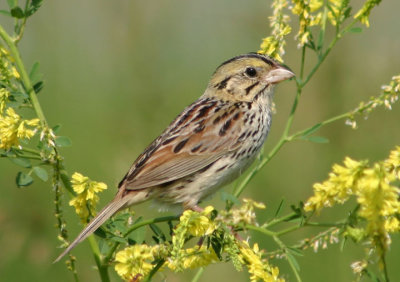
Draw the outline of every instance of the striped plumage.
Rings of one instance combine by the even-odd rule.
[[[270,127],[273,90],[275,84],[293,76],[291,71],[264,55],[252,53],[232,58],[219,66],[213,75],[204,94],[196,101],[185,109],[168,127],[136,160],[119,185],[119,190],[114,200],[103,209],[88,225],[68,248],[56,260],[60,259],[76,245],[87,237],[116,212],[131,205],[150,199],[173,205],[180,204],[185,208],[198,209],[197,203],[237,177],[250,165],[260,150],[267,136]]]

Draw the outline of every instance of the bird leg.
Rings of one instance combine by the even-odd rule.
[[[183,209],[186,210],[190,209],[190,210],[200,213],[204,211],[204,209],[200,207],[196,204],[197,205],[191,205],[188,203],[184,203],[183,205]]]

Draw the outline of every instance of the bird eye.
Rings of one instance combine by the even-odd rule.
[[[248,67],[247,69],[246,67],[245,73],[250,77],[255,77],[257,73],[256,69],[252,67]]]

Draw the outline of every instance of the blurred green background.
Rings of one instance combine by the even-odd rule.
[[[101,195],[100,207],[110,200],[116,191],[116,186],[138,154],[154,139],[183,108],[201,95],[212,72],[223,61],[239,54],[257,50],[262,38],[269,35],[268,19],[271,1],[259,0],[184,1],[180,0],[152,1],[123,0],[111,1],[45,1],[38,13],[30,18],[20,48],[27,67],[39,60],[46,88],[38,95],[50,125],[63,124],[60,134],[71,137],[74,146],[62,150],[69,173],[77,171],[95,180],[106,182],[110,188]],[[359,102],[379,93],[381,85],[388,83],[392,76],[400,72],[400,38],[399,1],[385,1],[371,13],[371,27],[358,34],[350,34],[341,41],[304,91],[295,120],[293,130],[304,128],[357,106]],[[286,212],[290,204],[295,204],[311,195],[313,183],[325,179],[333,163],[341,162],[346,155],[356,159],[383,160],[395,145],[400,145],[400,104],[395,104],[392,111],[377,109],[366,120],[358,119],[358,130],[353,130],[341,121],[324,128],[316,134],[330,139],[328,144],[297,142],[288,144],[250,184],[242,197],[250,197],[267,203],[267,210],[260,212],[260,221],[267,219],[275,210],[282,198],[286,200]],[[59,252],[53,205],[54,194],[49,184],[38,180],[28,188],[16,188],[15,177],[20,168],[3,158],[0,165],[0,281],[73,281],[72,276],[63,263],[51,264]],[[304,281],[352,281],[354,277],[349,265],[364,256],[362,248],[349,243],[344,252],[340,252],[338,243],[316,253],[310,250],[305,252],[306,256],[298,258]],[[270,150],[281,134],[295,94],[294,81],[279,86],[276,92],[277,113],[265,149]],[[88,243],[76,247],[77,269],[82,281],[98,281],[98,276]],[[237,273],[231,265],[222,263],[209,266],[199,281],[222,279],[233,281],[248,281],[246,272]],[[400,281],[400,239],[396,234],[388,260],[391,281]],[[289,36],[285,63],[298,73],[300,53],[293,39],[295,31]],[[82,227],[68,204],[67,194],[64,199],[70,237],[74,237]],[[188,271],[182,274],[167,273],[157,276],[155,280],[188,281],[195,273]],[[325,219],[340,219],[346,216],[349,207],[324,210],[321,216]],[[149,202],[134,208],[137,213],[147,218],[159,215]],[[270,250],[277,246],[271,239],[254,234],[252,241],[258,241],[264,249]],[[314,229],[299,231],[285,238],[290,243],[318,231]],[[288,281],[295,280],[286,262],[274,261]],[[219,194],[210,203],[219,208],[224,207]],[[9,19],[1,14],[0,23],[10,28]],[[358,9],[363,1],[351,1]],[[0,8],[6,8],[6,1],[2,1]],[[224,189],[232,192],[233,184]],[[112,269],[114,280],[119,281]]]

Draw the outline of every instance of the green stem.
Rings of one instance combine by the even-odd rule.
[[[358,20],[353,20],[347,27],[340,32],[336,34],[335,38],[332,40],[327,49],[319,59],[304,81],[302,79],[304,70],[305,58],[305,47],[303,47],[302,54],[301,64],[300,69],[300,78],[296,80],[297,88],[297,93],[289,116],[282,135],[280,139],[273,149],[270,152],[267,157],[261,160],[256,167],[251,170],[238,186],[233,193],[235,197],[239,197],[245,188],[252,178],[256,175],[259,170],[263,168],[282,147],[286,143],[301,135],[301,134],[309,129],[309,128],[299,132],[291,136],[288,136],[291,127],[294,119],[294,115],[297,108],[298,102],[302,92],[302,90],[312,77],[319,68],[322,63],[326,58],[339,39],[347,32],[348,32],[357,21]],[[349,113],[346,113],[327,120],[321,123],[321,125],[327,124],[343,118],[348,117]]]
[[[317,227],[335,227],[337,228],[342,227],[347,224],[342,222],[336,223],[326,223],[312,222],[308,222],[304,225],[306,226]]]
[[[62,191],[61,187],[60,182],[59,162],[54,163],[54,172],[52,177],[53,187],[55,194],[55,198],[54,202],[55,208],[55,216],[57,223],[56,225],[59,231],[59,236],[65,244],[68,240],[68,235],[66,227],[66,222],[63,216],[63,213],[61,208],[62,202]],[[72,271],[75,281],[79,281],[75,265],[75,258],[69,253],[69,262],[68,268]]]
[[[0,24],[0,36],[8,46],[11,54],[15,61],[16,66],[20,75],[21,79],[25,89],[29,96],[32,104],[37,115],[40,120],[42,128],[47,128],[47,122],[36,94],[33,88],[30,80],[20,56],[19,52],[15,44],[11,38],[3,28]]]
[[[284,252],[286,254],[286,258],[292,270],[293,271],[298,282],[300,282],[302,281],[297,269],[297,268],[292,258],[289,254],[290,254],[288,250],[286,245],[277,237],[279,236],[275,236],[273,237],[275,241],[280,247]]]
[[[297,217],[298,214],[294,212],[293,212],[289,214],[288,215],[277,218],[265,223],[260,227],[265,228],[271,227],[279,223],[287,221],[293,218]]]
[[[200,267],[191,281],[192,282],[198,282],[200,278],[204,271],[204,268],[202,267]]]
[[[282,230],[278,232],[276,232],[276,234],[277,236],[281,236],[291,232],[297,230],[302,227],[304,226],[302,225],[298,225],[300,224],[293,226],[286,229]]]
[[[309,81],[329,54],[332,49],[336,44],[341,37],[350,30],[355,23],[359,21],[355,19],[348,25],[348,26],[341,31],[342,32],[337,31],[335,37],[331,42],[328,47],[323,54],[319,57],[318,61],[308,75],[305,80],[301,82],[301,86],[304,87]]]
[[[25,156],[21,155],[23,156],[19,155],[20,156],[12,155],[6,155],[0,154],[0,157],[11,158],[9,159],[14,158],[20,158],[27,159],[38,160],[42,160],[41,157],[35,156]]]
[[[159,261],[156,265],[151,271],[148,276],[144,279],[144,282],[148,282],[151,281],[151,280],[155,273],[157,273],[158,270],[162,267],[165,262],[165,260],[163,259]]]
[[[25,28],[27,19],[26,14],[22,21],[21,25],[19,27],[18,33],[15,39],[14,40],[15,45],[19,44],[18,43],[21,39],[23,35]],[[25,5],[25,9],[24,13],[26,13],[28,9],[29,4],[29,0],[26,0]],[[17,19],[16,25],[18,25],[18,21]]]
[[[288,141],[291,141],[296,139],[297,138],[302,136],[308,131],[316,126],[322,127],[323,126],[345,118],[349,117],[350,112],[345,112],[347,113],[344,113],[326,120],[314,125],[303,130],[299,131],[292,135],[288,137],[287,136]]]
[[[164,222],[175,220],[179,220],[180,216],[178,215],[179,216],[174,216],[160,217],[142,221],[133,225],[124,233],[122,237],[125,237],[130,234],[130,233],[143,226],[148,225],[155,223]],[[111,259],[115,251],[118,247],[120,244],[119,242],[115,242],[113,246],[110,249],[107,255],[104,257],[103,262],[104,264],[108,264],[108,263]]]
[[[110,281],[108,271],[108,265],[106,265],[102,263],[100,251],[97,243],[94,237],[94,235],[92,235],[88,237],[88,240],[90,244],[94,257],[100,276],[102,282],[106,282]]]
[[[13,147],[13,149],[24,152],[29,153],[40,156],[40,152],[36,150],[24,147],[20,149],[21,148]]]
[[[242,192],[250,181],[257,173],[260,169],[266,165],[271,159],[280,149],[288,140],[287,137],[294,118],[294,114],[297,108],[299,97],[300,99],[302,88],[301,83],[297,82],[298,89],[297,94],[293,103],[291,111],[289,117],[282,135],[280,139],[273,149],[270,152],[267,157],[260,162],[258,164],[245,178],[239,185],[235,190],[234,195],[235,197],[239,197]],[[305,48],[304,46],[302,53],[301,68],[300,66],[301,72],[301,78],[304,70],[305,54]]]
[[[266,235],[272,237],[278,236],[277,235],[277,233],[273,231],[268,230],[268,229],[257,226],[251,225],[243,225],[243,229],[253,230]]]
[[[304,79],[303,78],[304,73],[305,59],[306,50],[306,46],[303,46],[302,51],[301,63],[300,72],[300,80]]]

